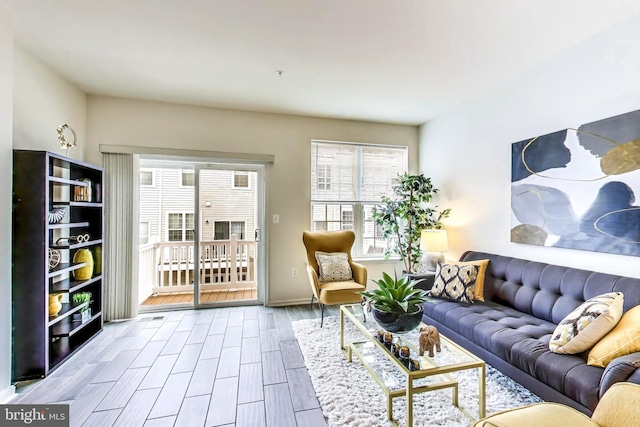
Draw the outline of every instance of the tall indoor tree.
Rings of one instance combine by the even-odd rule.
[[[403,260],[406,273],[415,273],[417,265],[421,257],[421,251],[419,242],[422,230],[429,229],[441,229],[441,220],[449,216],[452,209],[437,210],[438,206],[430,206],[431,198],[440,191],[432,185],[431,179],[421,174],[415,174],[403,173],[396,178],[391,195],[382,195],[381,204],[375,207],[372,216],[373,221],[381,228],[384,238],[393,240],[395,244],[390,246],[385,253],[386,258],[396,253]]]

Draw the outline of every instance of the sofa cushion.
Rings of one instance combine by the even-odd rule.
[[[551,351],[560,354],[574,354],[582,352],[592,347],[616,325],[622,316],[622,310],[624,297],[622,293],[612,292],[593,297],[586,301],[564,318],[555,329],[549,345]]]
[[[468,303],[473,303],[475,298],[475,284],[479,269],[479,266],[470,264],[465,265],[447,264],[438,264],[436,270],[434,284],[431,290],[431,295],[435,297],[445,298],[454,301],[458,301]]]
[[[460,266],[473,265],[478,266],[478,271],[476,279],[474,285],[474,300],[479,301],[484,301],[484,283],[487,269],[489,262],[488,258],[483,260],[472,261],[464,262],[466,261],[451,262],[451,261],[447,263],[450,264]]]

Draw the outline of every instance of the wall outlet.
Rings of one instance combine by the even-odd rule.
[[[278,224],[279,222],[279,214],[273,214],[273,222],[274,224]]]
[[[296,268],[292,268],[291,271],[291,277],[292,277],[296,278],[298,273]]]

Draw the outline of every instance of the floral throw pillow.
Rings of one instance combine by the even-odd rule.
[[[353,280],[353,274],[349,263],[347,254],[341,252],[329,253],[318,251],[316,251],[315,256],[318,263],[319,271],[319,282],[323,283],[345,281],[349,281]]]
[[[473,303],[475,298],[475,284],[479,270],[479,266],[470,264],[463,265],[449,264],[438,264],[435,276],[434,284],[431,290],[431,295],[435,297],[445,298],[456,302]]]

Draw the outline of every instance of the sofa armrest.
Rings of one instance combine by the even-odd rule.
[[[618,382],[631,382],[640,384],[640,351],[619,357],[611,361],[605,369],[600,382],[599,397],[602,398],[603,394],[614,384]]]
[[[365,290],[366,289],[367,279],[367,272],[366,267],[360,264],[353,262],[351,262],[351,266],[353,275],[355,281],[361,285],[365,286]]]

